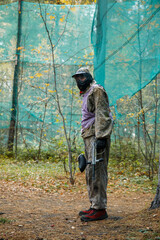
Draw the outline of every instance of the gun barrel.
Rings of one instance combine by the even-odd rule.
[[[95,164],[93,164],[92,167],[92,179],[95,180]]]

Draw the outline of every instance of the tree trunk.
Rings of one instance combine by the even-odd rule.
[[[160,207],[160,151],[159,154],[159,165],[158,178],[158,182],[156,194],[154,200],[152,201],[150,209],[154,209]]]
[[[139,116],[138,114],[137,127],[137,133],[138,147],[138,155],[140,158],[140,121]]]
[[[158,118],[157,120],[158,116],[158,91],[157,87],[158,85],[157,81],[157,77],[156,75],[155,82],[155,95],[154,93],[155,97],[155,112],[154,127],[154,135],[153,146],[153,150],[152,165],[152,177],[154,173],[154,171],[153,171],[155,156],[156,151],[157,137],[157,124],[158,120],[157,122]]]
[[[53,44],[49,30],[48,30],[46,22],[43,16],[41,7],[40,0],[38,0],[40,9],[40,14],[44,24],[48,37],[51,46],[52,60],[52,64],[54,75],[54,84],[55,90],[56,100],[58,111],[62,119],[64,134],[66,140],[68,151],[68,158],[69,168],[70,178],[70,182],[73,186],[74,182],[74,178],[72,168],[72,155],[71,142],[67,134],[66,124],[65,120],[60,103],[58,90],[57,87],[57,77],[56,73],[55,60],[54,49],[57,44],[58,44],[66,29],[67,19],[68,15],[70,10],[68,11],[66,19],[66,23],[62,33],[61,34],[55,45],[53,47]]]
[[[15,130],[17,115],[18,96],[18,85],[20,66],[20,48],[21,36],[21,32],[22,16],[21,18],[22,12],[22,0],[19,0],[18,9],[18,25],[17,36],[16,53],[16,58],[14,74],[13,85],[12,102],[11,116],[10,123],[9,131],[8,144],[8,149],[10,152],[14,152],[13,151],[14,142]]]
[[[47,108],[47,103],[46,101],[45,106],[43,117],[43,120],[40,133],[40,139],[38,152],[37,159],[37,164],[39,160],[40,160],[41,154],[42,139],[43,137],[44,126],[46,114]]]

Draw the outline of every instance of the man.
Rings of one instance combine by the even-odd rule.
[[[82,123],[81,121],[82,128],[82,136],[84,141],[85,147],[85,156],[88,162],[92,162],[92,149],[95,141],[96,141],[97,155],[97,159],[103,158],[103,161],[96,163],[95,168],[95,179],[92,178],[92,165],[87,163],[86,170],[86,180],[90,203],[91,205],[89,209],[85,211],[80,211],[79,214],[81,216],[81,220],[86,222],[106,219],[108,216],[106,210],[107,198],[106,191],[108,179],[107,168],[109,155],[110,141],[110,137],[112,129],[112,120],[110,111],[109,107],[109,103],[107,94],[103,87],[99,85],[94,81],[92,76],[87,68],[81,68],[72,76],[76,81],[77,85],[80,90],[80,94],[83,98],[82,109]]]

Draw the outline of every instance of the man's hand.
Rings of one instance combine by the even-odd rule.
[[[105,148],[106,146],[106,139],[105,138],[103,139],[98,139],[96,140],[96,144],[97,150],[100,150]]]

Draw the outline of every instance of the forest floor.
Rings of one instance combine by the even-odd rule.
[[[129,186],[125,180],[123,184],[114,179],[110,179],[108,187],[108,206],[107,210],[109,218],[105,220],[86,223],[80,221],[78,214],[79,211],[89,208],[88,195],[86,190],[84,174],[77,174],[76,176],[76,181],[74,186],[66,185],[66,177],[58,177],[57,180],[61,185],[55,190],[49,191],[44,188],[37,187],[30,181],[24,183],[20,181],[7,180],[1,178],[0,183],[0,212],[5,214],[0,214],[0,240],[85,240],[98,240],[102,239],[113,240],[131,240],[133,239],[138,240],[142,239],[149,240],[160,240],[160,209],[148,210],[154,197],[155,193],[144,188],[140,187],[131,182]]]

